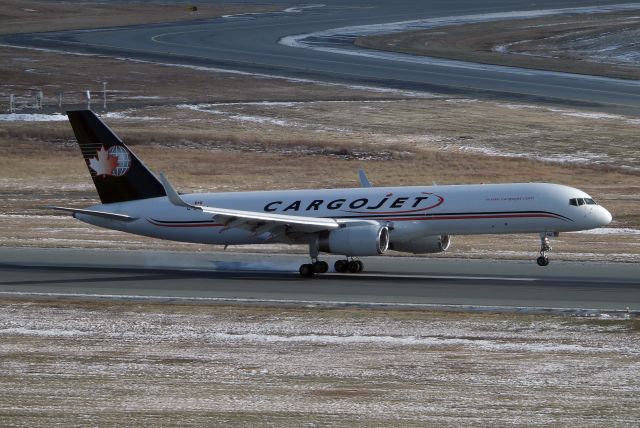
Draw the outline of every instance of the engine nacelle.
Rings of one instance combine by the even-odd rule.
[[[433,236],[427,236],[408,241],[393,241],[390,248],[396,251],[418,254],[437,253],[446,251],[449,247],[451,243],[451,239],[450,235],[437,235]]]
[[[337,254],[355,257],[358,256],[374,256],[382,254],[389,248],[389,231],[387,227],[376,224],[355,225],[351,226],[347,224],[345,227],[333,230],[320,235],[317,242],[319,250],[323,252]]]

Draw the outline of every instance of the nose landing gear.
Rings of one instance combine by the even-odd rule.
[[[549,253],[552,249],[549,243],[549,234],[545,232],[546,233],[540,233],[541,245],[540,254],[536,261],[539,266],[546,266],[549,264],[548,251]],[[551,234],[552,237],[556,235]]]

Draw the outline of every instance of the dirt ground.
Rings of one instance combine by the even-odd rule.
[[[224,15],[257,12],[266,12],[278,10],[277,6],[265,4],[215,4],[209,1],[192,3],[197,7],[197,11],[192,11],[190,3],[185,1],[171,2],[158,0],[144,1],[103,1],[99,2],[81,1],[44,1],[22,0],[0,0],[0,34],[9,34],[106,27],[212,18]]]
[[[616,40],[628,44],[630,54],[635,53],[635,35],[640,28],[640,20],[637,11],[627,12],[572,15],[462,25],[361,38],[356,41],[356,45],[367,48],[402,52],[414,54],[492,64],[631,79],[640,79],[640,64],[625,64],[602,57],[594,58],[599,49],[585,50],[577,48],[576,41],[587,38],[596,39],[615,33],[629,33],[629,40]]]

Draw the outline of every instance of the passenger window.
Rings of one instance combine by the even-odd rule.
[[[578,201],[578,205],[580,205],[580,206],[585,204],[585,202],[583,198],[578,198],[577,201]]]
[[[573,206],[577,206],[577,202],[576,199],[570,199],[569,204]]]

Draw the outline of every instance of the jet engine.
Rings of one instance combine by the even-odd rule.
[[[353,257],[360,256],[376,256],[384,253],[389,248],[389,231],[387,227],[376,224],[361,224],[350,226],[350,225],[321,234],[318,238],[317,244],[320,251],[328,253],[339,254]]]
[[[446,251],[449,247],[451,243],[451,239],[450,235],[433,235],[431,236],[427,236],[407,241],[393,241],[390,246],[392,250],[417,254],[437,253]]]

